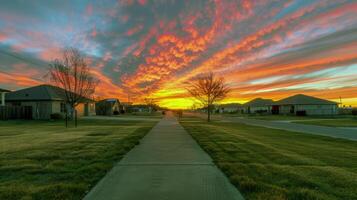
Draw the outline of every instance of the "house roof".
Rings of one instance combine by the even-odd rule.
[[[235,103],[231,103],[227,104],[224,104],[216,105],[220,108],[236,108],[241,106],[243,104]]]
[[[113,103],[118,102],[119,105],[120,103],[119,99],[113,98],[107,98],[109,99],[104,99],[97,102],[97,104],[98,104]]]
[[[130,105],[131,108],[149,108],[150,106],[149,105],[141,104],[136,104],[134,105]]]
[[[133,105],[133,102],[121,102],[122,105],[128,106]]]
[[[109,99],[105,99],[102,101],[113,102],[117,102],[115,101],[120,102],[119,99],[115,98],[107,98]]]
[[[269,99],[258,98],[254,99],[242,105],[245,106],[253,106],[257,107],[262,106],[266,106],[271,105],[274,101],[270,99]]]
[[[298,95],[291,96],[280,100],[275,102],[274,105],[333,105],[338,103],[331,101],[314,97],[301,94],[296,94]]]
[[[0,92],[12,92],[10,90],[2,89],[0,87]]]
[[[6,94],[6,101],[62,101],[66,99],[66,97],[65,90],[58,87],[53,86],[49,85],[40,85],[36,86],[12,92]],[[85,101],[92,101],[91,99],[85,98]]]

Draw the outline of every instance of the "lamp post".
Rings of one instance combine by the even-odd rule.
[[[5,92],[1,92],[1,106],[5,106]]]

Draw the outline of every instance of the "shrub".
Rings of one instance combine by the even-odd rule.
[[[304,110],[300,110],[302,111],[296,111],[296,115],[299,116],[306,116],[306,111]]]
[[[352,115],[357,116],[357,109],[353,109],[352,111]]]
[[[119,115],[119,111],[114,111],[113,114],[115,115]]]
[[[52,113],[50,116],[51,119],[56,120],[63,119],[63,115],[60,113]]]
[[[263,114],[269,112],[266,110],[257,110],[256,113],[259,114]]]

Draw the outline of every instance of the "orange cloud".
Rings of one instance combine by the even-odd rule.
[[[216,1],[217,7],[214,13],[216,16],[212,26],[204,32],[193,25],[196,18],[201,16],[200,14],[194,15],[188,20],[183,22],[186,35],[181,36],[171,33],[171,28],[176,26],[176,22],[175,20],[167,22],[161,21],[159,23],[159,27],[163,28],[163,33],[157,36],[157,42],[147,49],[149,49],[149,55],[146,56],[145,63],[141,64],[133,75],[124,77],[122,78],[124,85],[132,89],[136,88],[140,85],[146,84],[148,86],[142,88],[141,92],[147,93],[158,88],[162,84],[170,79],[176,72],[185,68],[200,56],[201,53],[207,50],[209,44],[225,30],[231,30],[231,21],[237,19],[226,13],[237,13],[234,9],[228,11],[224,8],[230,8],[230,5],[223,4],[218,1]],[[245,6],[249,7],[252,5],[247,2]]]
[[[350,75],[334,77],[332,73],[357,63],[356,16],[357,2],[316,1],[297,5],[291,0],[282,3],[244,0],[238,1],[213,0],[195,4],[197,1],[173,1],[168,4],[164,1],[128,0],[119,0],[117,4],[111,6],[105,10],[100,6],[85,5],[78,22],[91,22],[79,31],[73,23],[66,24],[59,34],[67,42],[67,36],[72,38],[71,42],[90,55],[87,59],[96,77],[102,81],[97,90],[98,96],[126,98],[129,94],[134,96],[137,101],[149,96],[157,99],[161,105],[172,107],[190,107],[194,102],[183,88],[185,83],[199,74],[212,71],[226,79],[234,90],[224,102],[243,102],[259,96],[266,98],[279,99],[298,92],[335,100],[339,96],[350,99],[356,99],[354,79]],[[4,29],[0,34],[0,42],[9,40],[9,48],[19,53],[34,54],[44,61],[49,61],[62,57],[60,40],[51,40],[47,31],[25,31],[18,34],[15,25]],[[34,77],[40,76],[42,70],[36,70],[22,63],[17,63],[1,75],[2,81],[7,84],[11,81],[19,80],[19,84],[36,84]],[[324,83],[337,83],[328,90],[320,91],[313,84],[321,85]],[[21,16],[6,16],[7,21],[21,22]],[[176,10],[170,10],[176,2],[179,2]],[[159,10],[163,6],[173,13]],[[25,79],[25,74],[32,78]],[[310,87],[302,87],[310,83]],[[10,78],[11,74],[17,78]]]
[[[32,86],[40,84],[44,83],[43,82],[32,78],[29,78],[28,75],[21,75],[23,76],[16,74],[4,73],[0,72],[0,84],[15,85],[19,87],[25,87]]]
[[[96,90],[96,95],[105,98],[113,98],[111,97],[123,98],[127,97],[127,95],[123,90],[122,88],[117,85],[113,83],[111,79],[101,73],[100,71],[93,69],[91,72],[100,82]]]

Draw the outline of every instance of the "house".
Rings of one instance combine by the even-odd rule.
[[[96,114],[99,115],[118,115],[123,109],[120,103],[119,99],[113,98],[109,98],[111,99],[105,99],[97,102],[96,105]]]
[[[338,113],[338,103],[331,101],[301,94],[296,94],[298,95],[291,96],[281,100],[277,101],[272,104],[272,113],[275,114],[282,114],[305,115],[334,115]]]
[[[130,111],[128,112],[146,112],[148,113],[152,111],[152,110],[151,106],[146,105],[142,104],[139,104],[135,105],[131,105],[128,110]]]
[[[132,102],[121,102],[121,105],[124,112],[130,112],[130,109],[133,104]]]
[[[241,110],[242,113],[250,114],[255,113],[271,113],[271,109],[273,101],[273,100],[270,99],[256,98],[242,105]]]
[[[5,106],[5,93],[11,92],[9,90],[1,89],[0,87],[0,106]]]
[[[219,113],[235,113],[239,111],[239,109],[242,105],[238,103],[230,103],[228,104],[223,104],[217,105],[217,107],[216,108]]]
[[[51,119],[51,114],[58,113],[64,114],[66,109],[70,109],[69,105],[65,104],[66,95],[65,94],[65,90],[54,86],[48,85],[40,85],[12,92],[10,92],[5,95],[6,105],[13,106],[26,106],[32,108],[32,119]],[[76,108],[78,116],[86,116],[95,115],[95,105],[94,101],[90,99],[85,98]]]

